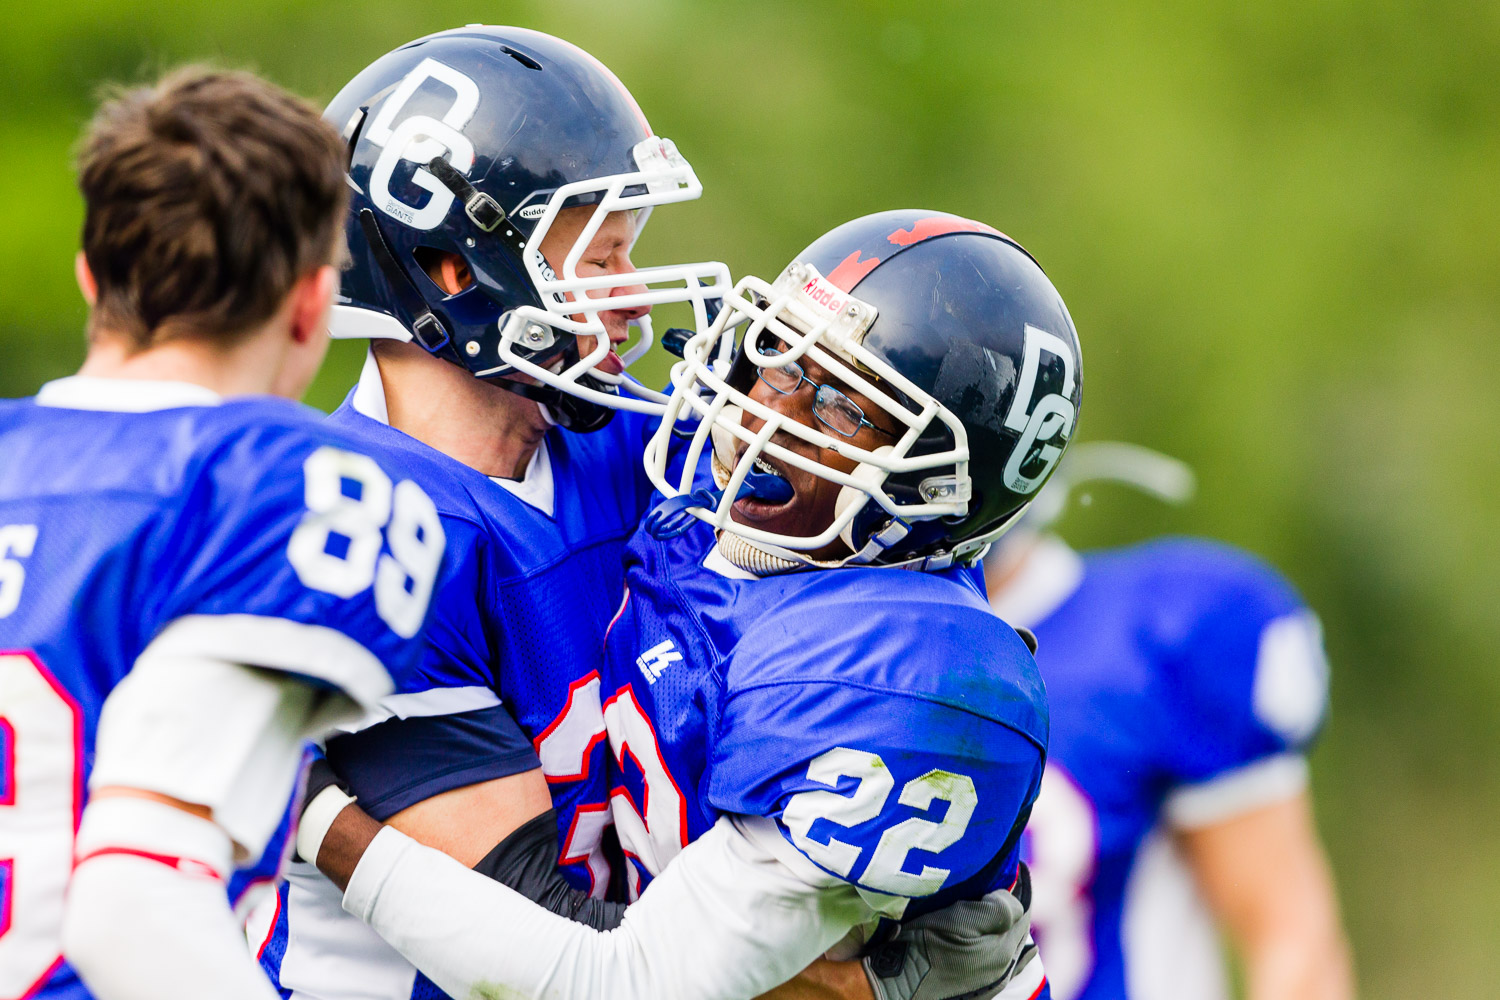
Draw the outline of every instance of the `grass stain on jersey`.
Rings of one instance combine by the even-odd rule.
[[[468,994],[467,1000],[531,1000],[530,996],[523,992],[499,983],[481,983],[475,985]]]

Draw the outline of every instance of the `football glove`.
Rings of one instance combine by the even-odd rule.
[[[877,1000],[961,1000],[994,997],[1034,956],[1036,950],[1029,938],[1029,874],[1022,864],[1014,891],[996,890],[979,900],[958,902],[902,924],[892,939],[868,949],[862,962]]]

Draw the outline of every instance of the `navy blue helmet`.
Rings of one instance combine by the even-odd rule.
[[[1034,259],[1015,241],[984,224],[941,212],[906,210],[872,214],[837,227],[801,252],[774,283],[747,277],[738,284],[712,327],[687,342],[667,414],[704,416],[689,455],[711,449],[719,491],[686,510],[789,563],[911,565],[932,569],[974,560],[1018,517],[1052,472],[1074,432],[1081,399],[1081,357],[1077,335],[1062,298]],[[805,356],[888,414],[898,431],[893,444],[863,450],[822,422],[801,423],[750,398],[758,373],[793,364]],[[730,519],[734,499],[762,488],[763,456],[841,485],[834,521],[812,536],[787,535]],[[691,495],[690,471],[670,482],[666,426],[648,451],[648,467],[658,488],[673,498]],[[847,474],[772,439],[793,437],[858,462]],[[837,560],[815,560],[806,554],[842,539],[851,555]],[[718,362],[725,338],[741,337],[731,363]],[[756,431],[741,424],[745,411],[759,419]]]
[[[561,39],[526,29],[474,25],[420,38],[376,60],[342,89],[325,112],[347,139],[352,200],[346,231],[352,262],[344,274],[332,330],[335,336],[413,340],[431,353],[549,406],[556,420],[582,430],[603,425],[614,407],[659,412],[666,398],[598,365],[611,352],[600,312],[684,301],[692,303],[698,328],[707,327],[706,304],[728,291],[728,269],[716,262],[653,267],[627,273],[580,276],[576,271],[587,246],[611,212],[630,212],[637,237],[653,206],[698,198],[702,185],[670,140],[655,136],[639,106],[618,79],[591,55]],[[540,249],[563,208],[594,207],[580,233],[549,262]],[[460,257],[473,280],[453,294],[432,278],[432,261]],[[625,364],[640,356],[653,342],[649,317],[642,316]]]

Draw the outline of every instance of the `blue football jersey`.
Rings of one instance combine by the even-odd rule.
[[[1290,586],[1266,565],[1225,545],[1176,538],[1079,556],[1055,539],[1044,539],[1013,583],[992,598],[999,614],[1036,631],[1037,661],[1052,697],[1051,747],[1043,788],[1023,842],[1034,885],[1033,925],[1055,996],[1064,1000],[1226,996],[1215,929],[1171,843],[1170,830],[1212,823],[1302,789],[1305,779],[1304,751],[1320,726],[1325,702],[1326,669],[1317,622]]]
[[[84,804],[98,718],[107,697],[149,646],[290,672],[373,705],[415,663],[431,577],[423,561],[441,551],[440,537],[417,538],[391,521],[425,525],[424,498],[301,405],[262,397],[222,401],[199,386],[77,378],[50,383],[37,398],[0,402],[0,707],[0,997],[86,998],[88,993],[60,957],[59,934],[77,824]],[[273,878],[292,838],[290,809],[265,854],[230,879],[231,903]]]
[[[442,792],[542,766],[558,813],[560,842],[604,827],[604,749],[597,740],[575,738],[601,711],[599,692],[604,636],[623,585],[623,550],[652,493],[640,459],[656,419],[620,411],[604,429],[586,435],[551,429],[523,481],[508,487],[385,424],[381,402],[369,402],[379,375],[367,367],[365,377],[329,421],[426,489],[436,505],[449,543],[435,590],[426,653],[411,680],[382,704],[383,722],[328,740],[325,752],[370,813],[380,820]],[[283,991],[322,996],[439,997],[438,989],[340,905],[341,893],[309,865],[294,864],[260,957]],[[564,875],[574,886],[602,897],[609,885],[600,849],[578,855],[565,849],[559,858]]]
[[[872,567],[803,572],[750,580],[734,572],[716,551],[710,528],[698,523],[683,536],[662,542],[641,531],[630,545],[626,596],[608,640],[604,718],[612,753],[611,807],[635,893],[685,846],[726,814],[770,818],[783,839],[824,872],[875,893],[910,899],[908,916],[1013,883],[1020,830],[1041,781],[1048,728],[1045,692],[1029,652],[1014,631],[993,617],[967,570],[931,574]]]

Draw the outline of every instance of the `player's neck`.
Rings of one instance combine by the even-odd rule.
[[[1001,594],[1018,580],[1037,546],[1041,536],[1028,535],[1000,541],[985,560],[984,567],[986,587],[990,596]]]
[[[478,379],[456,366],[434,358],[409,345],[381,343],[375,354],[384,387],[390,425],[460,462],[490,477],[522,478],[549,426],[535,403]]]
[[[228,347],[204,339],[180,337],[138,352],[132,349],[128,338],[105,330],[95,330],[91,333],[89,349],[78,374],[89,377],[131,380],[183,382],[205,387],[224,397],[252,395],[296,395],[281,385],[285,359],[274,339],[261,333],[250,334]]]

